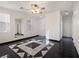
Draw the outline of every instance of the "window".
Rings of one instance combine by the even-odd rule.
[[[10,15],[2,13],[0,13],[0,32],[8,32],[10,28]]]

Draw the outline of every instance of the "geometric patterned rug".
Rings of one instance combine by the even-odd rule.
[[[51,48],[54,44],[55,43],[50,43],[47,45],[45,45],[45,44],[40,41],[42,40],[35,41],[37,40],[31,40],[33,41],[23,42],[18,43],[20,44],[15,44],[9,45],[9,48],[14,52],[21,58],[42,58]],[[5,55],[0,58],[7,58],[7,55]]]

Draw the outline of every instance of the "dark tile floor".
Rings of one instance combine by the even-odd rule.
[[[8,46],[13,44],[18,43],[19,45],[19,42],[26,42],[28,40],[35,39],[40,40],[45,39],[45,37],[39,36],[33,38],[27,39],[22,40],[9,43],[3,44],[0,45],[0,57],[6,54],[8,54],[8,57],[11,58],[20,58],[17,54],[12,51]],[[65,56],[64,57],[62,52],[63,50],[63,48],[65,48],[65,47],[64,47],[61,49],[61,44],[64,44],[60,42],[58,42],[50,41],[56,44],[46,53],[46,55],[42,58],[64,58]],[[75,47],[72,49],[74,57],[78,57],[76,52]],[[63,38],[62,41],[65,39],[66,39],[68,38]],[[66,48],[67,48],[68,51],[68,48],[67,46]],[[66,51],[64,54],[66,53],[67,54]],[[71,46],[73,47],[74,45]],[[74,43],[70,43],[72,44]],[[70,45],[66,45],[68,46]],[[67,56],[66,54],[66,58]],[[72,56],[71,58],[73,58]],[[70,39],[69,38],[69,40],[70,40]],[[66,43],[67,43],[67,42],[66,41]]]
[[[40,45],[41,44],[32,43],[27,45],[25,45],[32,48],[33,49]]]
[[[72,38],[64,37],[63,37],[60,42],[55,44],[50,50],[44,57],[45,58],[78,58],[78,54],[74,45]]]

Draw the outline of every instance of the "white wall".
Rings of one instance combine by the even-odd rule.
[[[38,30],[38,35],[43,36],[45,36],[46,29],[45,26],[46,22],[45,24],[46,20],[44,19],[47,17],[45,15],[41,17],[44,17],[38,20],[38,28],[37,26]]]
[[[46,15],[45,16],[44,20],[43,18],[41,24],[42,24],[41,28],[43,28],[40,33],[42,32],[43,35],[46,35],[47,34],[49,38],[49,39],[58,40],[59,41],[62,36],[61,31],[62,27],[61,29],[62,22],[61,24],[61,18],[60,11],[55,11]]]
[[[75,3],[73,11],[73,21],[72,19],[73,25],[72,24],[73,27],[73,35],[74,43],[76,47],[76,48],[79,55],[79,2]]]
[[[66,15],[62,16],[63,29],[63,36],[68,37],[72,37],[72,15],[70,14],[68,15]]]
[[[26,14],[26,15],[21,12],[7,9],[5,8],[1,8],[0,6],[0,11],[1,13],[5,13],[10,15],[10,32],[5,32],[7,33],[3,32],[5,33],[1,32],[0,33],[0,43],[2,43],[10,41],[17,40],[17,37],[16,39],[14,34],[16,33],[15,24],[15,19],[21,19],[22,21],[22,26],[23,24],[22,28],[23,26],[22,33],[25,35],[22,37],[19,38],[24,38],[36,35],[36,33],[34,31],[34,27],[33,26],[34,26],[36,25],[32,25],[32,30],[31,28],[31,30],[27,30],[27,26],[26,21],[28,20],[32,20],[28,18],[30,17],[28,17],[29,15],[30,14]],[[36,22],[31,22],[34,23]]]
[[[77,49],[79,55],[79,11],[77,10],[78,11],[74,11],[73,20],[73,37],[75,45]]]

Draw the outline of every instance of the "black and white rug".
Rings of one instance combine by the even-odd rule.
[[[15,44],[9,45],[9,48],[14,52],[20,57],[23,58],[42,58],[50,49],[54,44],[55,43],[51,43],[51,42],[47,45],[42,42],[41,40],[36,40],[38,41],[34,40],[33,40],[26,42],[22,42]],[[7,54],[1,57],[2,58],[8,58],[7,55]]]

